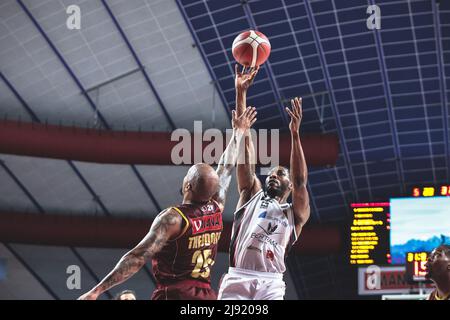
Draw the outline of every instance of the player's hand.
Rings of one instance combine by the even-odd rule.
[[[79,297],[77,300],[97,300],[97,299],[99,295],[98,293],[91,291],[88,292]]]
[[[232,111],[232,125],[233,129],[235,129],[240,130],[244,132],[250,128],[255,122],[257,119],[256,120],[256,115],[257,113],[256,108],[252,107],[248,107],[241,116],[238,117],[235,110]]]
[[[289,126],[289,130],[290,129],[292,133],[298,133],[302,118],[302,98],[301,98],[295,97],[297,98],[291,99],[291,106],[292,110],[286,107],[286,112],[290,115],[291,119]]]
[[[241,72],[239,70],[239,66],[237,63],[235,66],[235,86],[236,90],[247,91],[248,89],[252,84],[255,77],[259,70],[259,65],[255,68],[249,68],[246,73],[245,66]]]

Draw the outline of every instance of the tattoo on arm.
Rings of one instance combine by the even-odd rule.
[[[133,249],[124,255],[115,267],[99,284],[96,288],[98,291],[103,292],[125,281],[141,269],[147,260],[150,259],[158,252],[162,249],[170,238],[176,237],[181,228],[181,218],[179,214],[170,209],[166,209],[157,216],[153,223],[149,232],[139,244]]]
[[[218,192],[214,198],[221,204],[223,205],[225,204],[226,194],[228,190],[231,181],[231,177],[232,171],[236,165],[236,163],[238,156],[238,146],[243,137],[243,133],[238,130],[233,130],[233,134],[231,139],[220,159],[218,164],[217,173],[219,177],[219,188]]]

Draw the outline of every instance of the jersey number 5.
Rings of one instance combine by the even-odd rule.
[[[200,278],[198,277],[208,278],[210,274],[210,267],[214,264],[214,260],[211,257],[212,250],[208,249],[202,251],[200,250],[195,251],[192,258],[192,263],[196,264],[191,274],[192,278]]]

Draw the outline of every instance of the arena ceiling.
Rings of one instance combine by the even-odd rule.
[[[441,0],[357,0],[353,1],[325,0],[310,1],[282,0],[209,1],[205,0],[85,0],[2,0],[0,6],[0,117],[5,119],[112,130],[170,131],[177,128],[192,129],[194,120],[202,120],[204,128],[228,128],[230,111],[234,104],[232,41],[239,32],[252,28],[263,32],[271,40],[272,50],[269,60],[262,68],[249,92],[248,103],[259,110],[257,128],[275,128],[286,130],[288,120],[282,109],[293,96],[302,96],[304,109],[302,133],[334,133],[339,137],[340,151],[337,166],[328,168],[310,168],[309,181],[313,223],[345,221],[349,216],[348,204],[353,201],[388,200],[390,196],[408,193],[413,185],[447,183],[449,178],[450,24],[450,2]],[[0,211],[86,215],[154,216],[163,208],[180,201],[179,187],[187,167],[140,165],[110,165],[0,154]],[[295,279],[301,296],[312,297],[313,290],[320,290],[319,281],[336,284],[337,262],[330,258],[297,266],[312,276]],[[66,8],[73,4],[81,6],[81,30],[68,30]],[[374,4],[381,7],[381,30],[367,30],[367,7]],[[238,193],[233,181],[225,218],[230,221]],[[32,250],[16,248],[23,259],[33,262]],[[316,264],[326,265],[325,269],[317,274]]]

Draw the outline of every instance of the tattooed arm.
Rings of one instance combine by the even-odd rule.
[[[243,153],[240,159],[244,161],[238,161],[236,173],[238,190],[240,197],[237,205],[237,209],[244,204],[255,194],[262,188],[261,184],[255,173],[256,156],[252,138],[249,131],[247,131],[243,140],[244,141],[243,148],[238,149]],[[236,106],[236,110],[238,117],[247,110],[246,99],[246,95],[249,88],[252,84],[259,70],[259,67],[245,71],[245,67],[241,73],[236,64],[235,71]]]
[[[233,134],[231,139],[220,159],[216,171],[219,177],[219,190],[213,198],[216,200],[223,211],[226,198],[226,194],[230,184],[232,171],[234,168],[238,159],[238,152],[244,136],[256,120],[256,109],[251,107],[245,110],[241,116],[237,116],[237,112],[233,109],[232,114],[232,120]]]
[[[113,287],[127,280],[142,268],[147,260],[152,258],[158,252],[162,249],[169,240],[177,237],[181,233],[182,220],[181,216],[173,209],[169,208],[162,211],[155,219],[148,233],[140,243],[134,248],[123,256],[115,267],[100,283],[87,293],[78,298],[80,300],[95,300],[99,295]]]

